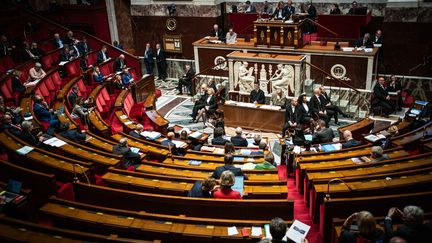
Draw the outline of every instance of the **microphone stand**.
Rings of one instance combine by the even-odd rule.
[[[330,185],[332,182],[336,182],[337,181],[342,183],[350,190],[348,191],[353,191],[353,189],[345,182],[341,179],[339,178],[336,178],[329,180],[327,184],[327,191],[325,197],[325,201],[328,201],[330,198]]]
[[[174,162],[174,160],[172,152],[171,145],[170,144],[171,140],[169,140],[168,145],[168,147],[170,155],[171,161]]]
[[[83,169],[85,168],[79,164],[76,164],[76,166],[77,166],[81,169],[81,173],[84,174],[85,177],[88,185],[90,185],[90,183],[89,179],[87,175],[84,171]]]

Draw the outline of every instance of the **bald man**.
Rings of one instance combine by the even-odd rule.
[[[172,156],[173,155],[181,155],[181,154],[178,150],[175,144],[172,140],[174,139],[175,135],[173,132],[168,132],[167,136],[166,136],[167,138],[161,142],[161,144],[170,148]]]
[[[348,148],[355,147],[361,145],[361,142],[353,139],[351,131],[347,130],[345,130],[343,134],[343,136],[346,142],[342,144],[342,148]]]
[[[234,146],[239,147],[247,147],[248,145],[247,139],[242,136],[242,129],[241,127],[237,127],[235,131],[236,135],[232,137],[231,138],[231,142],[232,142]]]
[[[222,40],[224,37],[225,36],[223,30],[216,24],[214,24],[213,28],[210,34],[211,37],[216,37],[220,40]]]
[[[115,60],[113,65],[113,69],[115,73],[120,72],[125,68],[126,68],[125,57],[123,54],[120,54]]]

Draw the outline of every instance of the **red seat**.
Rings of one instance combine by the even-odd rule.
[[[108,93],[106,88],[104,86],[100,92],[100,93],[105,101],[106,102],[106,106],[110,109],[112,108],[113,103],[109,94]]]
[[[62,87],[62,80],[58,72],[57,71],[53,73],[52,72],[51,79],[52,81],[56,87],[57,91],[58,90]]]
[[[53,62],[51,58],[51,55],[44,55],[46,56],[42,56],[41,61],[42,66],[43,64],[43,68],[47,70],[51,68],[52,66],[52,62]]]
[[[78,87],[80,92],[84,99],[86,99],[91,90],[87,89],[87,88],[82,79],[80,79],[76,84]]]
[[[80,60],[78,59],[75,60],[70,62],[69,61],[66,65],[65,63],[65,69],[69,77],[73,77],[81,75],[82,72],[79,66],[79,64]]]
[[[45,82],[40,82],[42,83],[39,83],[38,87],[41,93],[41,94],[44,98],[47,103],[50,104],[54,97],[51,97],[50,93],[46,85],[45,86]]]
[[[15,103],[13,92],[12,90],[11,77],[8,77],[1,85],[1,91],[3,95],[5,102],[10,103]]]
[[[96,65],[97,57],[97,52],[92,52],[92,53],[88,55],[88,59],[87,59],[89,67],[90,65],[94,66]]]

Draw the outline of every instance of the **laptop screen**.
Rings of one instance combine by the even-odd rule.
[[[13,192],[11,193],[19,194],[21,191],[22,186],[22,182],[11,179],[9,179],[7,187],[7,192]]]

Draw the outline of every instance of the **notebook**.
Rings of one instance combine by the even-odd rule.
[[[17,197],[18,197],[22,187],[22,182],[11,179],[9,179],[5,195],[5,199],[6,203],[8,203],[12,201]]]

